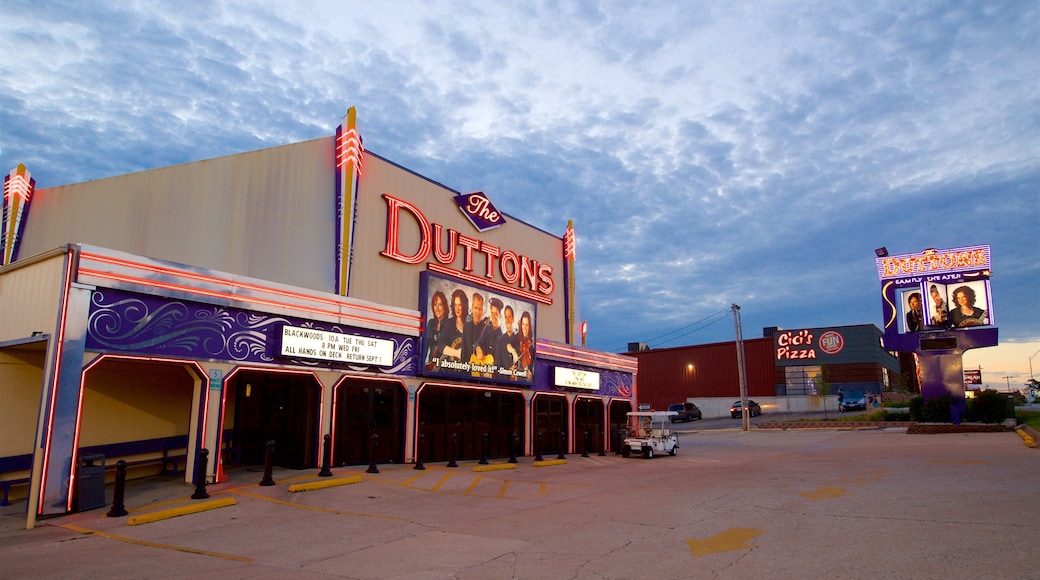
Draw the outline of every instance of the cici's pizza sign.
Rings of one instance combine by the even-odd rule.
[[[429,220],[419,207],[413,204],[384,192],[383,197],[387,204],[387,223],[386,244],[380,255],[408,264],[419,264],[430,261],[428,269],[449,274],[492,289],[524,297],[546,304],[552,304],[551,294],[554,290],[553,267],[511,250],[499,247]],[[456,200],[466,214],[464,205],[468,203],[483,220],[500,225],[501,215],[490,204],[477,199],[468,201]],[[403,250],[400,246],[400,234],[403,225],[408,226],[406,219],[418,227],[419,237],[418,247]],[[476,271],[474,255],[484,255],[484,271]],[[462,253],[462,271],[449,268]],[[504,283],[497,282],[499,276]]]
[[[838,354],[845,347],[845,340],[841,333],[833,330],[827,330],[817,336],[810,330],[799,330],[795,331],[784,331],[776,333],[774,341],[776,360],[818,359],[821,354],[830,355]]]

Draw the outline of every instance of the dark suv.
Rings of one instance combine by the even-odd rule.
[[[671,423],[682,421],[686,422],[694,420],[698,420],[702,418],[702,412],[695,404],[687,402],[688,403],[680,403],[669,405],[667,410],[677,412],[677,415],[670,417]]]

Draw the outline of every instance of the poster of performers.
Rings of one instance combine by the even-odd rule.
[[[513,383],[530,384],[534,382],[534,371],[536,307],[534,303],[467,284],[429,272],[423,272],[420,290],[421,306],[425,325],[422,340],[422,363],[426,374],[445,375],[455,377],[469,377]]]

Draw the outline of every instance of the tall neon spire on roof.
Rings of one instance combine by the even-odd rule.
[[[572,344],[578,344],[579,337],[584,337],[584,332],[578,327],[578,311],[576,287],[576,274],[575,270],[576,256],[576,236],[573,225],[573,220],[569,220],[563,239],[564,263],[566,274],[566,301],[567,343]]]
[[[348,294],[352,246],[352,237],[354,228],[358,180],[362,172],[364,149],[356,124],[356,108],[351,106],[336,131],[335,142],[336,200],[336,293],[343,296]]]
[[[35,187],[35,181],[27,170],[24,164],[20,164],[4,178],[3,201],[3,229],[0,233],[0,266],[12,263],[17,257],[19,243],[25,227],[25,218],[30,206]]]

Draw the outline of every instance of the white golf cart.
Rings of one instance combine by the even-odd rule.
[[[623,443],[621,449],[622,456],[627,458],[633,453],[641,453],[643,457],[648,459],[660,454],[676,455],[678,447],[678,436],[669,430],[670,418],[678,414],[674,411],[637,411],[627,413],[628,421],[628,434]]]

